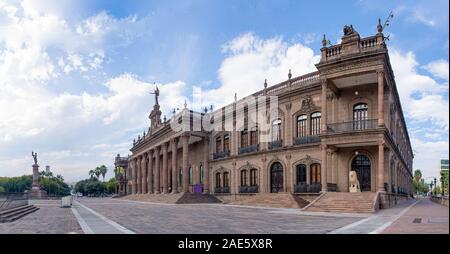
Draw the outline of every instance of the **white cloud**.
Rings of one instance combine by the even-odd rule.
[[[449,129],[449,120],[448,97],[444,97],[443,95],[448,93],[448,84],[440,84],[435,80],[429,76],[418,73],[417,68],[419,65],[413,52],[408,52],[404,54],[397,50],[393,50],[390,54],[396,80],[397,86],[400,96],[403,108],[407,117],[410,117],[413,122],[418,122],[420,123],[429,122],[447,130]]]
[[[213,104],[222,106],[233,101],[233,95],[235,92],[241,97],[249,95],[263,88],[264,81],[267,77],[269,86],[278,83],[287,79],[288,70],[291,69],[293,76],[309,73],[316,70],[314,64],[318,62],[320,56],[314,54],[312,49],[299,43],[290,44],[286,42],[280,37],[265,39],[260,38],[251,33],[246,33],[225,44],[222,49],[226,56],[221,65],[218,73],[221,84],[218,88],[203,92],[204,105]]]
[[[441,59],[439,60],[438,60],[431,62],[425,66],[424,67],[424,68],[436,77],[449,81],[449,62],[446,60]]]
[[[427,26],[434,27],[436,26],[436,22],[433,18],[426,16],[424,12],[423,11],[419,9],[416,9],[412,11],[412,15],[409,16],[410,20],[414,22],[419,22]]]

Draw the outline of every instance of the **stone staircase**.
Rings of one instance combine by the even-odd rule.
[[[221,203],[223,202],[213,195],[209,194],[191,193],[185,193],[175,202],[178,204],[186,204],[205,203]]]
[[[238,205],[243,205],[260,206],[268,207],[291,208],[303,208],[310,203],[297,195],[293,195],[289,193],[259,193],[257,194],[245,196],[241,196],[238,200],[229,202],[229,204]]]
[[[375,198],[377,194],[373,192],[361,192],[357,193],[341,192],[327,192],[319,197],[308,206],[302,209],[306,211],[325,212],[352,213],[372,213],[376,210],[374,206],[375,202]]]
[[[182,197],[183,193],[178,193],[174,194],[168,193],[170,194],[137,194],[127,195],[120,198],[122,199],[145,202],[160,203],[167,203],[174,204]]]
[[[24,205],[22,206],[0,211],[0,223],[9,222],[15,221],[16,220],[26,215],[34,212],[38,210],[39,210],[39,208],[33,205]]]

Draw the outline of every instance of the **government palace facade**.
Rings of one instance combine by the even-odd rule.
[[[374,194],[370,198],[381,195],[381,199],[376,202],[389,206],[393,196],[409,197],[412,193],[412,171],[413,153],[382,28],[378,21],[377,32],[374,36],[362,38],[352,26],[345,26],[341,44],[330,46],[324,35],[321,51],[321,60],[315,65],[318,71],[293,78],[289,71],[286,81],[269,87],[266,81],[260,91],[218,109],[201,112],[196,112],[186,107],[169,119],[162,119],[158,100],[159,90],[155,90],[156,102],[149,116],[151,123],[148,131],[134,140],[130,157],[116,157],[116,165],[124,168],[124,177],[118,182],[117,191],[122,196],[150,194],[169,195],[180,193],[200,193],[217,196],[223,201],[232,196],[295,194],[300,195],[353,192]],[[357,183],[349,177],[351,171],[356,173]]]

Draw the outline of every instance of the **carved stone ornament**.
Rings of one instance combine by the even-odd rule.
[[[311,96],[307,96],[302,100],[301,111],[304,112],[309,112],[315,110],[316,107],[312,100]]]
[[[352,34],[356,32],[355,31],[352,25],[348,26],[349,25],[345,25],[343,29],[344,35],[347,36]]]
[[[349,192],[358,192],[362,191],[360,190],[359,179],[358,181],[356,171],[350,171],[349,174]]]

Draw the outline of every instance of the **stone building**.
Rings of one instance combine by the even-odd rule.
[[[386,195],[382,201],[387,197],[412,194],[412,167],[413,153],[380,21],[377,28],[378,33],[373,36],[363,38],[351,27],[345,26],[341,44],[329,46],[324,34],[320,62],[315,65],[318,71],[293,78],[289,70],[288,79],[271,87],[265,82],[262,90],[212,112],[196,112],[185,108],[168,120],[162,120],[158,100],[159,90],[155,91],[156,104],[150,114],[151,125],[148,131],[133,142],[126,172],[128,182],[127,194],[154,193],[202,192],[216,195],[256,193],[314,193],[349,192],[349,171],[356,171],[360,191]],[[214,126],[213,130],[203,127],[205,123]],[[189,128],[173,127],[177,125],[188,124]],[[276,98],[276,103],[271,103],[269,98]]]

